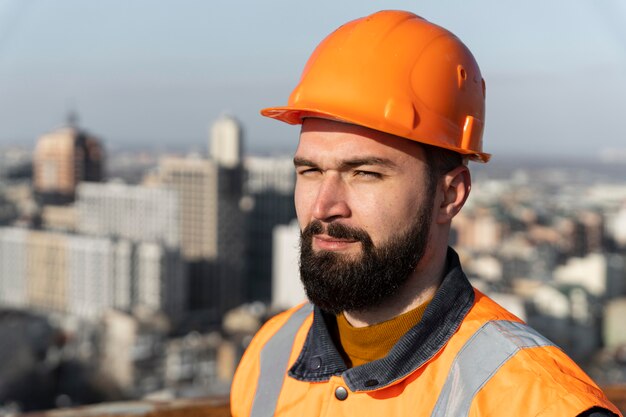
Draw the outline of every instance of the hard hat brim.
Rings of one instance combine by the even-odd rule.
[[[363,124],[357,121],[344,118],[340,118],[333,114],[328,112],[313,108],[296,108],[289,106],[280,106],[278,107],[271,107],[262,109],[259,113],[263,116],[281,121],[293,125],[302,124],[303,119],[309,117],[314,118],[314,117],[326,119],[363,126]],[[469,152],[467,150],[458,148],[441,146],[440,144],[431,143],[410,138],[405,139],[411,140],[433,146],[445,148],[459,153],[476,162],[487,163],[490,159],[492,154]]]
[[[275,107],[265,108],[260,111],[261,115],[294,125],[301,124],[303,119],[309,117],[315,117],[357,124],[356,122],[339,118],[332,114],[318,109],[311,109],[295,108],[287,106],[280,107]]]

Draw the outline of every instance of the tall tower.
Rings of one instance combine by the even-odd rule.
[[[179,204],[179,217],[180,245],[183,258],[188,261],[215,260],[218,254],[218,176],[215,164],[211,161],[205,159],[189,157],[185,158],[167,157],[160,162],[160,171],[161,181],[170,189],[177,193]]]
[[[211,158],[221,167],[232,169],[241,165],[242,153],[242,128],[238,121],[233,116],[223,115],[213,123],[210,129],[210,134],[209,153]]]
[[[273,270],[275,265],[272,260],[277,256],[273,243],[273,232],[277,226],[289,224],[296,216],[294,204],[294,196],[295,172],[292,159],[288,157],[246,157],[244,164],[246,172],[245,193],[253,203],[246,219],[246,296],[248,301],[259,301],[269,302],[273,299],[272,288],[272,278],[275,274]],[[298,285],[297,274],[294,279]]]
[[[235,306],[240,304],[242,296],[241,283],[243,255],[242,250],[237,248],[243,247],[242,234],[243,223],[238,206],[233,204],[233,195],[240,195],[237,191],[233,193],[228,186],[228,174],[239,169],[219,168],[215,161],[198,157],[176,158],[171,157],[162,159],[159,169],[161,180],[165,186],[178,194],[180,245],[182,256],[187,265],[188,277],[187,304],[190,311],[200,313],[204,321],[215,323],[220,321],[224,312]]]
[[[243,173],[242,152],[242,127],[234,117],[223,115],[213,123],[210,129],[210,134],[209,149],[210,159],[214,161],[218,168],[219,172],[219,200],[223,207],[225,213],[238,210],[239,201],[242,196],[244,177]],[[230,217],[222,220],[229,223]]]
[[[76,186],[83,181],[102,181],[104,174],[104,151],[98,139],[77,127],[75,115],[70,115],[66,126],[45,134],[39,138],[35,148],[33,162],[34,183],[35,193],[42,204],[65,204],[74,201]]]
[[[242,157],[243,149],[243,130],[239,122],[232,116],[223,115],[211,125],[210,155],[217,168],[218,200],[217,208],[218,272],[222,296],[233,301],[223,305],[232,309],[242,301],[244,290],[243,284],[245,265],[245,216],[241,208],[241,203],[243,194],[244,172]]]

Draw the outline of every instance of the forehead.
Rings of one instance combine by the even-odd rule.
[[[413,160],[424,161],[424,149],[419,143],[365,127],[321,118],[308,118],[303,121],[299,144],[296,153],[296,157],[316,158],[332,158],[343,159],[363,156],[388,158],[400,162],[409,162]]]

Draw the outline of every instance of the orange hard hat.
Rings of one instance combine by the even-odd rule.
[[[291,94],[287,106],[262,109],[260,114],[292,124],[300,124],[305,117],[321,117],[363,126],[419,142],[455,151],[477,161],[488,162],[490,155],[482,151],[482,138],[485,110],[485,84],[476,61],[467,47],[452,33],[412,13],[403,11],[382,11],[345,24],[332,33],[319,44],[307,62],[298,85]]]

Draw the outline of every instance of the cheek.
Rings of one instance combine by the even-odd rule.
[[[402,190],[395,193],[388,192],[381,198],[374,200],[370,200],[368,222],[372,229],[370,233],[377,234],[378,240],[385,240],[397,234],[403,233],[406,229],[408,224],[412,223],[420,211],[425,199],[413,192],[406,192],[406,190]],[[370,207],[375,207],[374,211]]]
[[[350,200],[350,204],[355,224],[367,231],[374,241],[386,240],[402,222],[400,215],[398,200],[393,194],[387,190],[377,190],[360,193],[358,196],[353,196]]]
[[[311,201],[310,194],[311,194],[300,182],[296,181],[294,192],[294,202],[296,213],[301,229],[309,223],[310,219],[310,215],[312,208],[313,201]]]

